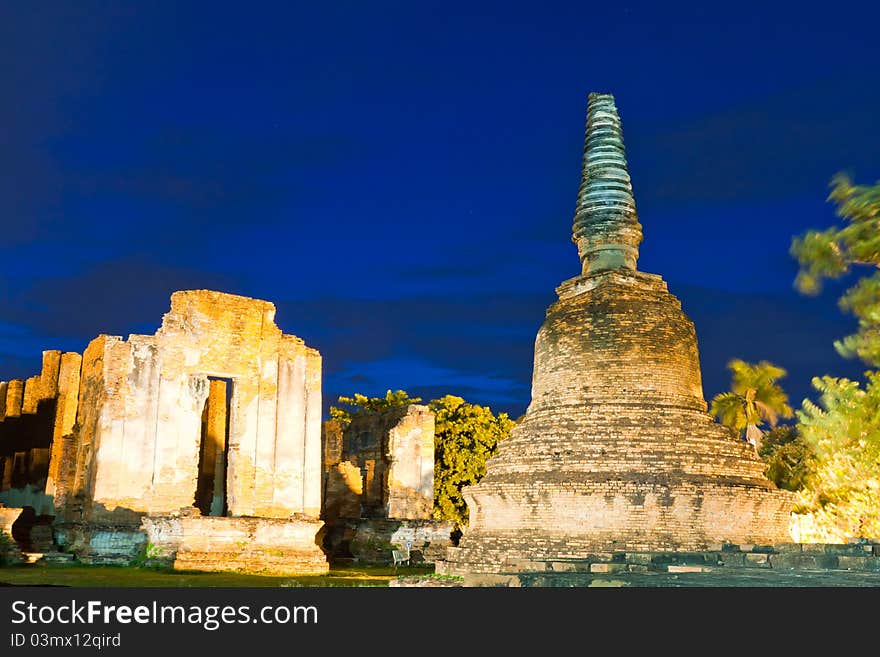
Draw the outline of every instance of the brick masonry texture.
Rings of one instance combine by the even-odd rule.
[[[616,586],[880,586],[880,544],[868,542],[846,544],[806,544],[782,543],[774,546],[745,544],[741,545],[724,543],[711,545],[707,551],[597,551],[569,559],[531,560],[509,554],[501,558],[492,571],[479,570],[474,563],[468,571],[461,560],[440,562],[437,569],[438,574],[464,573],[455,584],[461,586],[540,586],[575,587],[609,585],[610,580],[601,578],[605,575],[614,575]],[[401,585],[424,586],[427,582],[405,582]],[[682,573],[692,576],[688,581],[677,581]],[[668,572],[672,577],[657,576]]]

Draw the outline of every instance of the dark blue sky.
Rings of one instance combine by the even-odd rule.
[[[0,4],[0,379],[35,374],[43,348],[80,350],[98,333],[155,332],[173,290],[205,287],[272,300],[282,330],[298,335],[323,352],[325,408],[340,394],[402,388],[429,399],[448,392],[518,415],[528,403],[534,337],[557,284],[580,270],[570,231],[579,179],[587,93],[613,92],[621,114],[635,194],[644,233],[639,269],[663,275],[697,326],[707,398],[727,386],[729,358],[770,359],[790,370],[785,383],[795,404],[811,392],[809,378],[817,374],[858,376],[865,366],[837,356],[831,341],[852,331],[855,321],[836,310],[840,284],[818,298],[802,298],[791,288],[797,265],[787,253],[792,235],[837,221],[825,199],[830,176],[846,169],[862,184],[880,179],[878,4],[806,7],[807,3],[692,3],[334,3],[20,2]]]

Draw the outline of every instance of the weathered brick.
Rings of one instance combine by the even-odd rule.
[[[838,568],[846,570],[869,570],[871,563],[876,561],[873,557],[857,556],[838,556]]]
[[[744,564],[745,566],[762,567],[771,567],[769,556],[766,554],[746,553]]]
[[[608,573],[623,572],[627,570],[627,564],[617,563],[594,563],[590,565],[590,572],[595,573]]]
[[[667,572],[674,573],[687,573],[710,572],[711,568],[705,566],[695,565],[670,565],[666,567]]]

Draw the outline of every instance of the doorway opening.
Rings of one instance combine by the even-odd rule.
[[[224,516],[228,515],[227,490],[227,470],[229,443],[230,414],[233,386],[233,379],[215,377],[208,377],[209,391],[202,414],[197,486],[194,503],[203,516]]]

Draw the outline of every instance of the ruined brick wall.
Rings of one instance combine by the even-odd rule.
[[[187,551],[186,567],[209,569],[283,570],[300,568],[308,572],[327,572],[327,562],[317,543],[321,497],[321,356],[295,336],[283,334],[274,322],[275,307],[269,302],[204,290],[175,292],[157,335],[98,336],[82,354],[44,351],[41,375],[0,383],[0,503],[19,508],[16,539],[30,551],[47,551],[54,540],[86,562],[127,563],[141,551],[153,528],[178,524],[186,531],[158,538],[170,552]],[[246,535],[250,546],[232,565],[223,546],[225,540]],[[30,524],[19,532],[26,514]],[[200,515],[216,516],[204,524]]]
[[[343,460],[344,446],[344,427],[338,420],[327,420],[322,426],[323,461],[322,466],[323,477],[322,484],[322,518],[330,524],[340,518],[358,518],[361,514],[361,500],[363,493],[363,475],[359,466],[348,460]]]
[[[324,425],[325,478],[324,517],[329,519],[339,517],[353,518],[364,516],[404,519],[429,519],[433,508],[434,416],[425,405],[409,405],[374,414],[356,415],[350,424],[343,429],[333,420]]]
[[[316,518],[320,510],[321,470],[320,427],[321,399],[321,356],[297,337],[283,334],[274,322],[275,306],[268,302],[205,290],[176,292],[161,327],[155,336],[133,335],[126,341],[114,336],[99,336],[89,344],[83,359],[74,486],[86,503],[86,515],[94,520],[170,512],[193,505],[197,490],[203,417],[211,388],[209,377],[231,381],[232,388],[228,430],[226,495],[229,515],[285,518],[297,513]]]
[[[63,502],[56,487],[58,466],[62,462],[61,445],[71,440],[78,396],[80,355],[70,352],[50,351],[43,352],[41,373],[24,380],[0,381],[0,502],[12,507],[32,507],[38,516],[54,516],[56,507]]]

